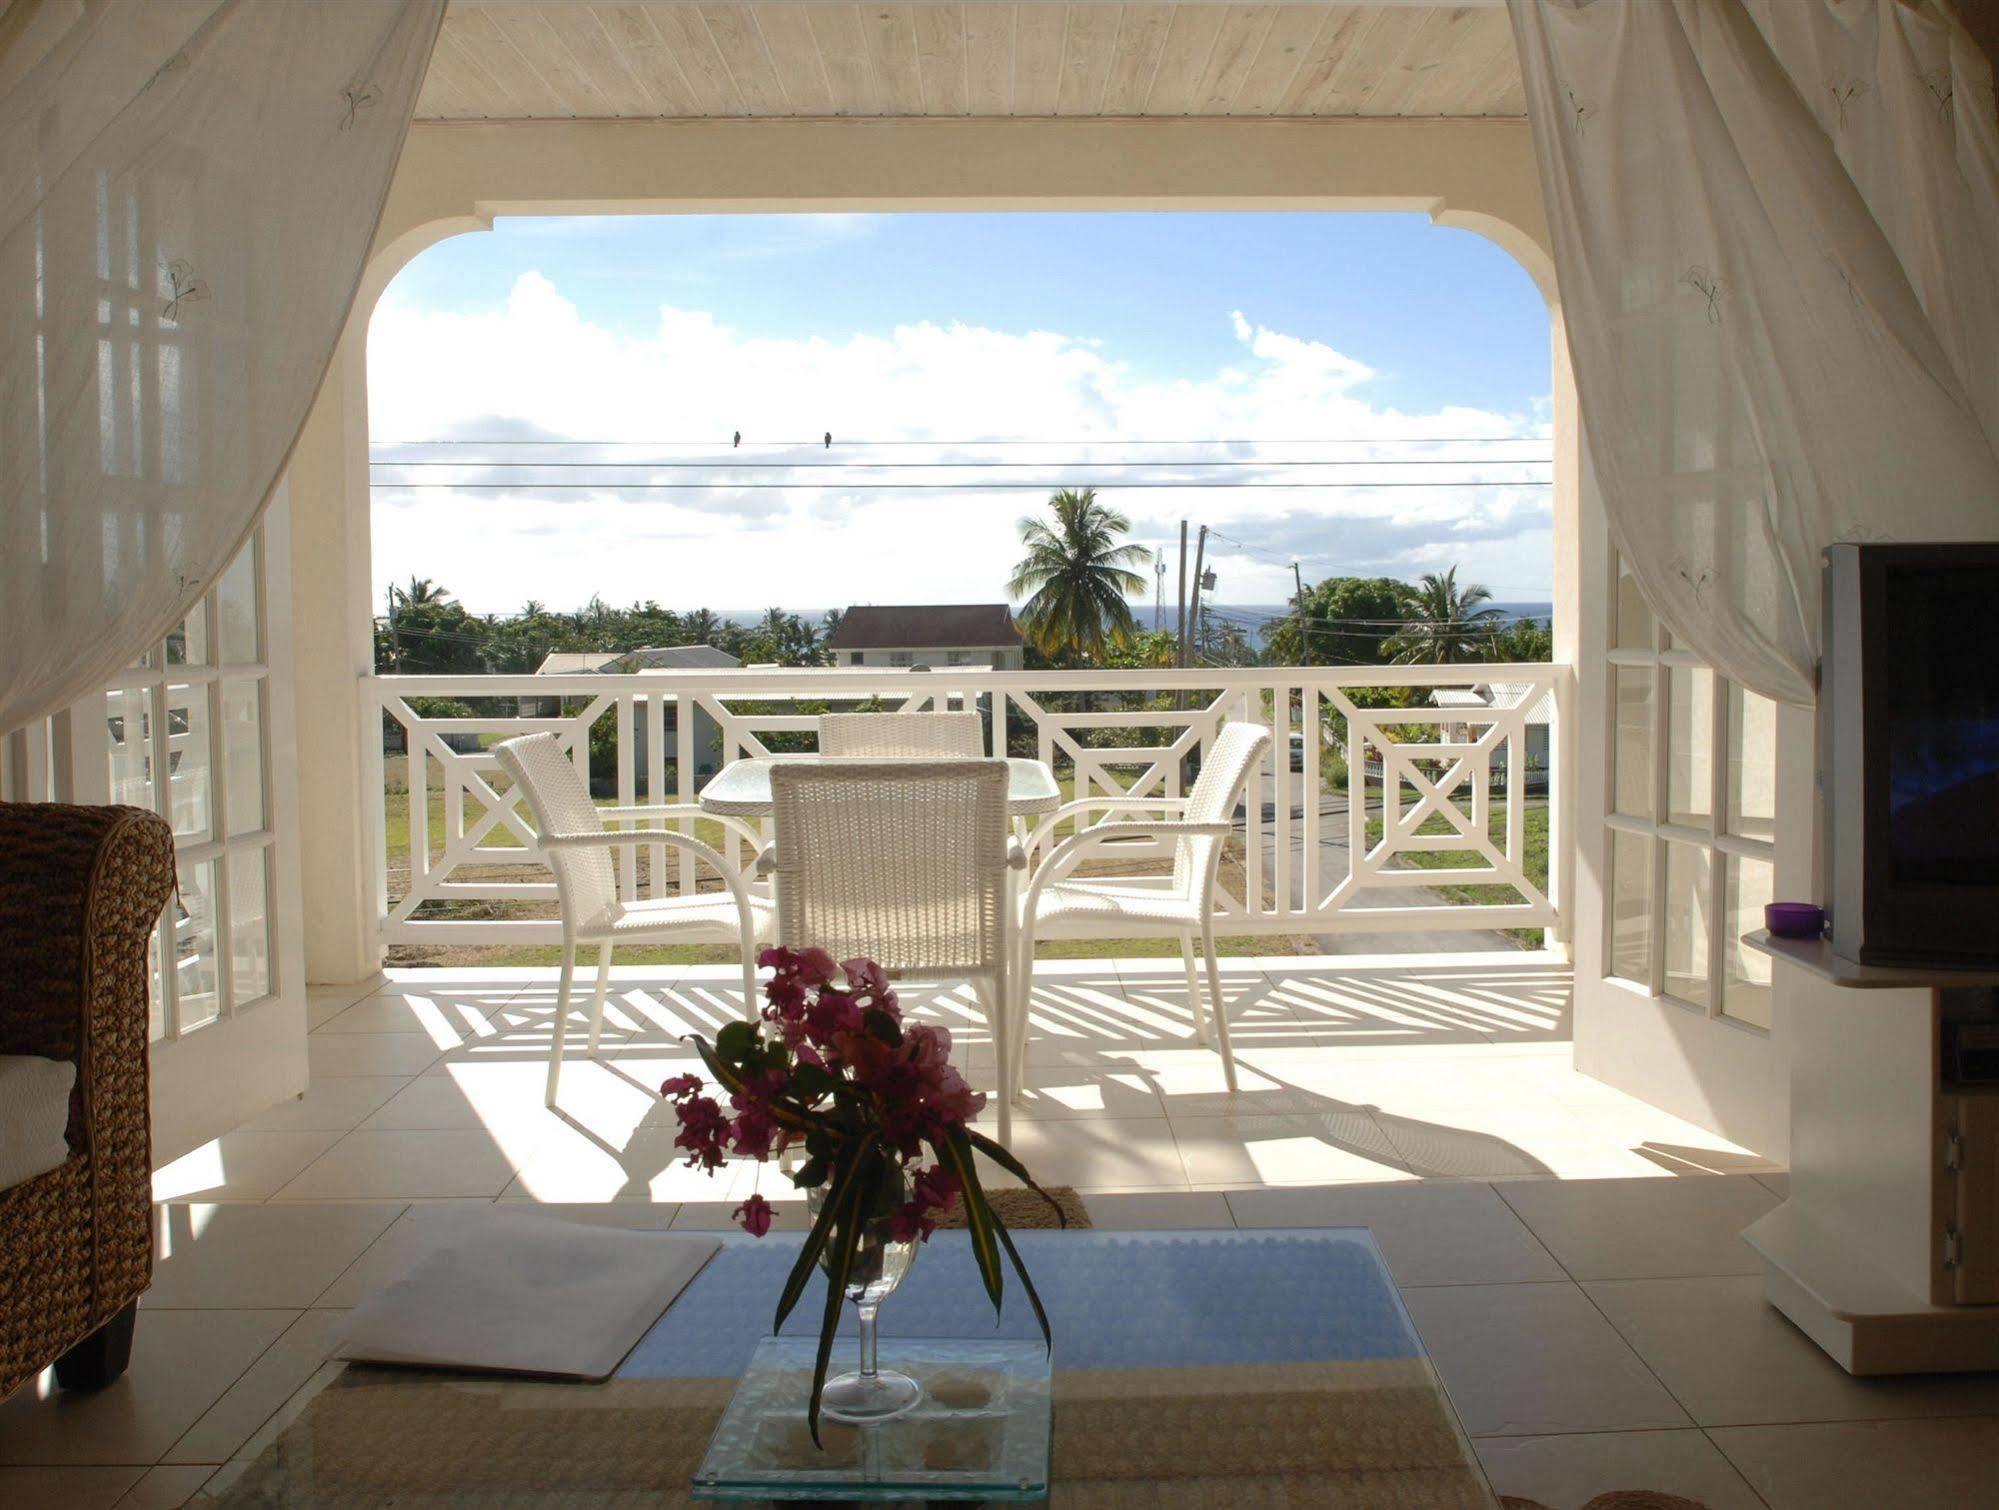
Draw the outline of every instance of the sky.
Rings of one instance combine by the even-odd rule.
[[[815,609],[859,603],[998,601],[1019,552],[1017,524],[1057,486],[1087,486],[1131,521],[1133,541],[1175,557],[1180,520],[1208,525],[1217,603],[1278,604],[1290,596],[1294,560],[1308,583],[1334,574],[1413,576],[1452,565],[1508,602],[1545,599],[1552,573],[1549,492],[1550,375],[1547,306],[1521,268],[1489,241],[1413,214],[1160,212],[518,218],[431,247],[399,275],[375,310],[369,348],[376,594],[413,575],[436,579],[476,613],[654,599],[673,609]]]

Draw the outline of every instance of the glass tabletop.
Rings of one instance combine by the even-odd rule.
[[[699,795],[700,806],[713,814],[740,817],[769,817],[774,809],[770,772],[778,764],[815,763],[824,757],[813,755],[748,757],[730,762],[708,782]],[[1062,793],[1052,768],[1040,760],[1009,758],[1008,814],[1016,818],[1050,813],[1062,804]]]

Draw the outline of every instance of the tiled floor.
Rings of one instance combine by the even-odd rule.
[[[1233,962],[1227,973],[1243,1075],[1236,1097],[1188,1033],[1177,962],[1077,962],[1039,979],[1030,1105],[1016,1126],[1015,1149],[1042,1178],[1080,1186],[1099,1226],[1371,1226],[1496,1487],[1566,1510],[1611,1487],[1667,1489],[1711,1507],[1966,1506],[1999,1502],[1999,1376],[1860,1381],[1845,1376],[1765,1304],[1737,1230],[1781,1198],[1782,1178],[1749,1155],[1569,1071],[1563,970],[1542,960],[1485,957],[1452,962]],[[754,1183],[755,1165],[697,1177],[675,1162],[656,1084],[687,1056],[678,1034],[717,1026],[739,1010],[723,970],[620,975],[604,1057],[568,1068],[558,1112],[540,1104],[554,988],[546,973],[411,974],[375,992],[314,993],[311,1092],[159,1173],[159,1276],[144,1301],[131,1373],[102,1396],[73,1398],[32,1386],[0,1407],[0,1506],[180,1505],[230,1458],[251,1452],[276,1411],[321,1368],[338,1315],[396,1274],[464,1207],[500,1199],[562,1202],[572,1218],[653,1226],[717,1226]],[[965,1000],[943,992],[916,1008],[952,1024],[975,1080],[991,1072],[991,1045]]]

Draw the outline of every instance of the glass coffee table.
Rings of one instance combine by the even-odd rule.
[[[546,1506],[629,1496],[667,1505],[726,1500],[1017,1500],[1064,1494],[1159,1506],[1245,1502],[1419,1504],[1439,1510],[1492,1510],[1496,1504],[1368,1231],[1352,1228],[1266,1231],[1023,1231],[1013,1235],[1050,1314],[1055,1344],[1049,1359],[1016,1281],[996,1327],[963,1232],[939,1232],[881,1313],[881,1361],[926,1383],[930,1427],[868,1439],[895,1424],[836,1432],[822,1455],[803,1430],[817,1304],[803,1304],[774,1339],[768,1321],[801,1235],[732,1236],[604,1385],[562,1384],[347,1367],[214,1488],[224,1504],[363,1505],[440,1493]],[[753,1396],[731,1424],[728,1408],[749,1389]],[[853,1346],[849,1313],[835,1362]]]

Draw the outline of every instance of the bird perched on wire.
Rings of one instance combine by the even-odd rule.
[[[829,429],[824,435],[824,448],[829,450],[832,442],[832,435]]]
[[[742,437],[740,430],[734,431],[732,449],[736,448],[740,448]]]

